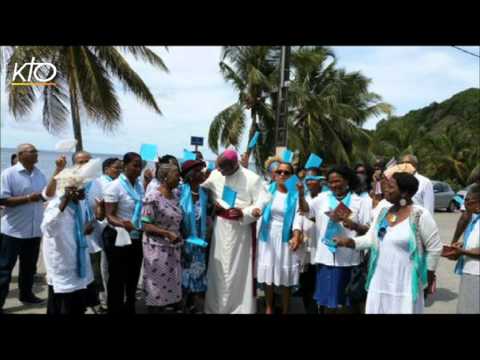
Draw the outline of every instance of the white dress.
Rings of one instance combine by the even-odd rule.
[[[409,226],[409,218],[388,229],[382,242],[378,237],[377,224],[382,213],[375,208],[375,217],[366,235],[353,238],[356,249],[361,250],[377,248],[378,252],[377,264],[368,291],[366,305],[366,314],[403,313],[423,313],[423,290],[426,284],[419,284],[417,304],[413,303],[411,284],[412,279],[412,275],[413,263],[409,258],[408,246]],[[412,210],[421,212],[419,219],[417,231],[425,252],[427,270],[435,271],[442,251],[442,247],[437,226],[433,217],[428,210],[415,204]]]
[[[254,271],[252,267],[252,224],[258,220],[251,215],[254,208],[263,209],[271,198],[261,178],[250,170],[240,167],[235,174],[225,177],[217,170],[213,170],[210,176],[201,186],[209,190],[213,201],[221,202],[224,184],[237,192],[235,207],[242,209],[244,215],[241,220],[230,220],[217,216],[214,222],[207,275],[207,289],[205,301],[205,313],[227,314],[252,314],[256,312],[256,301],[253,290],[253,277]]]
[[[282,240],[282,236],[284,219],[286,194],[277,191],[274,196],[271,209],[271,216],[270,235],[268,241],[263,241],[258,238],[257,273],[257,281],[260,283],[265,283],[269,285],[281,286],[285,286],[289,287],[298,285],[301,268],[301,264],[303,249],[297,249],[297,251],[292,251],[289,246],[289,243]]]
[[[412,279],[413,261],[410,259],[408,246],[410,230],[409,217],[401,222],[392,227],[388,227],[383,241],[379,241],[377,266],[369,287],[366,305],[366,314],[400,314],[423,313],[424,303],[423,292],[419,291],[418,300],[414,304],[412,294]],[[423,289],[422,284],[420,284],[420,289]]]

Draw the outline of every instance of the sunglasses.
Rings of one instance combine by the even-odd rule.
[[[292,174],[291,173],[290,171],[281,170],[277,170],[274,172],[278,175],[284,175],[288,176]]]

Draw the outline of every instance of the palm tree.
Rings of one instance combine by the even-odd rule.
[[[300,158],[304,161],[311,151],[320,155],[328,162],[345,163],[349,164],[355,157],[351,155],[355,148],[362,149],[368,148],[370,138],[366,131],[360,128],[369,116],[390,113],[391,105],[381,102],[380,96],[367,90],[371,81],[358,72],[348,73],[342,69],[337,69],[334,54],[330,49],[323,47],[303,47],[292,53],[292,64],[294,76],[289,92],[289,99],[291,111],[291,121],[289,131],[289,147],[300,149]]]
[[[244,131],[247,126],[245,112],[250,111],[251,124],[249,128],[249,141],[257,130],[262,130],[262,139],[261,144],[265,145],[265,141],[269,139],[266,135],[271,129],[272,123],[274,126],[272,108],[267,102],[265,94],[270,92],[272,87],[272,79],[277,66],[272,51],[272,47],[264,46],[227,46],[223,48],[219,66],[222,74],[226,81],[232,84],[238,92],[239,96],[237,101],[220,112],[214,119],[210,126],[208,138],[209,146],[213,152],[218,153],[220,145],[225,147],[231,145],[238,148]],[[258,164],[262,161],[257,157],[265,152],[259,151],[254,153]]]
[[[72,120],[74,135],[77,142],[77,151],[83,149],[81,129],[80,113],[85,112],[90,119],[106,131],[112,131],[120,122],[121,109],[112,79],[117,79],[140,100],[159,114],[162,114],[152,94],[149,89],[140,77],[129,65],[122,53],[132,54],[135,58],[144,60],[163,71],[168,72],[167,67],[159,56],[145,46],[126,46],[118,48],[113,46],[58,46],[54,47],[32,46],[18,46],[10,48],[7,63],[7,89],[9,97],[9,108],[15,118],[25,115],[31,111],[39,92],[43,102],[43,124],[48,131],[54,133],[64,127],[70,112]],[[41,90],[33,86],[12,86],[11,81],[15,63],[21,64],[30,61],[33,56],[40,62],[49,62],[55,65],[57,74],[54,80],[57,86],[46,86]],[[54,70],[44,68],[42,71],[45,78]]]

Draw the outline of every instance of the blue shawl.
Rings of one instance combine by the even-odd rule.
[[[75,229],[75,236],[77,247],[77,273],[80,278],[86,278],[86,258],[87,254],[85,250],[88,246],[84,233],[84,224],[83,217],[80,204],[69,201],[68,206],[74,211]]]
[[[201,213],[200,216],[200,237],[198,237],[195,215],[195,204],[194,204],[190,186],[187,182],[181,185],[180,206],[184,212],[183,223],[188,235],[186,241],[192,244],[206,247],[208,244],[206,240],[207,234],[207,207],[208,195],[205,189],[199,186],[199,196]]]
[[[286,198],[285,203],[285,209],[283,226],[282,231],[282,241],[287,242],[290,240],[295,213],[297,203],[298,199],[298,191],[289,191]],[[262,216],[262,221],[260,231],[260,241],[268,241],[270,236],[271,206],[272,208],[273,199],[277,190],[277,186],[276,181],[269,186],[269,191],[272,195],[272,199],[265,209]]]
[[[120,174],[119,179],[120,183],[127,192],[130,197],[135,201],[135,207],[133,215],[131,219],[132,223],[138,231],[142,229],[141,215],[142,205],[142,200],[144,193],[143,188],[138,178],[134,188],[124,174]]]
[[[324,236],[321,241],[326,245],[331,253],[336,253],[336,245],[333,240],[334,237],[342,233],[342,227],[339,223],[332,221],[334,220],[329,219],[326,230]],[[330,192],[328,194],[329,207],[331,211],[335,210],[339,203],[332,191]],[[345,206],[349,207],[350,205],[352,193],[350,191],[345,198],[341,200]]]
[[[467,247],[467,243],[473,230],[475,225],[480,219],[480,214],[473,214],[464,234],[464,243],[463,248],[466,249]],[[465,256],[463,255],[461,256],[460,256],[457,262],[455,269],[455,273],[459,275],[462,275],[465,262]]]

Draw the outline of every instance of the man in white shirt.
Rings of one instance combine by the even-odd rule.
[[[1,220],[0,275],[0,314],[9,291],[9,286],[11,279],[11,274],[18,258],[20,258],[19,285],[19,300],[28,304],[38,304],[44,302],[34,295],[32,290],[36,265],[38,259],[41,235],[40,226],[43,215],[43,203],[44,199],[41,194],[47,183],[45,175],[35,166],[38,160],[38,152],[32,144],[22,144],[17,147],[18,164],[4,170],[1,175],[0,197],[5,208]]]
[[[419,182],[419,187],[417,192],[412,199],[414,203],[423,207],[429,211],[433,217],[434,213],[434,196],[433,185],[431,181],[426,177],[418,173],[418,161],[417,157],[411,154],[403,156],[401,163],[408,163],[412,165],[416,169],[415,176]]]
[[[43,256],[47,274],[48,294],[47,314],[54,315],[84,314],[86,310],[88,293],[87,288],[93,281],[93,276],[86,237],[94,229],[85,217],[85,190],[79,185],[65,187],[65,193],[50,201],[45,211],[45,215],[41,225],[43,233]]]

